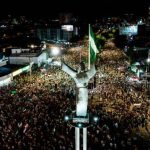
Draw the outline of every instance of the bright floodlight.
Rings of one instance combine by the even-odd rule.
[[[81,128],[82,126],[82,124],[80,123],[78,123],[78,127]]]
[[[150,58],[148,58],[147,61],[147,63],[150,63]]]
[[[64,117],[65,121],[68,121],[70,119],[68,118],[70,117],[66,116]]]
[[[93,119],[95,123],[96,122],[98,121],[98,117],[94,117]]]
[[[51,50],[51,54],[54,56],[56,56],[60,54],[60,49],[57,47],[53,47]]]
[[[31,48],[34,48],[35,47],[32,43],[31,46]]]

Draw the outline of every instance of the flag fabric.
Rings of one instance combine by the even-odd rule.
[[[89,57],[90,61],[90,65],[91,64],[95,63],[96,59],[96,55],[98,52],[97,46],[96,45],[95,36],[93,32],[91,27],[89,25],[89,51],[90,59]]]

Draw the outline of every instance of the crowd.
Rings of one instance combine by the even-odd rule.
[[[0,149],[13,150],[75,150],[75,142],[74,127],[68,124],[64,119],[66,112],[69,111],[75,110],[76,98],[75,83],[70,77],[59,68],[49,67],[45,72],[41,72],[38,70],[34,71],[30,76],[29,73],[23,74],[14,78],[13,83],[5,87],[1,87],[0,92]],[[100,58],[103,54],[103,59],[101,59],[97,62],[97,72],[96,85],[95,89],[100,92],[96,93],[94,90],[89,96],[89,104],[88,110],[91,115],[96,115],[100,118],[97,123],[92,125],[88,128],[88,150],[96,150],[103,149],[110,150],[114,149],[119,150],[127,149],[138,150],[142,149],[147,150],[150,148],[150,143],[149,139],[144,137],[140,129],[145,129],[150,138],[150,129],[148,128],[149,118],[149,102],[147,97],[144,93],[144,85],[139,87],[128,84],[125,79],[127,75],[131,75],[128,72],[124,56],[121,51],[109,50],[106,49],[102,51]],[[72,54],[65,56],[64,60],[75,68],[77,67],[78,59]],[[136,103],[141,103],[140,107],[132,107]],[[121,64],[125,69],[120,71],[118,68]],[[99,73],[108,75],[104,77],[99,76]],[[108,59],[104,59],[106,55]],[[113,59],[111,59],[113,54]]]

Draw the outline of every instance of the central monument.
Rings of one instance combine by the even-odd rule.
[[[65,62],[61,61],[53,61],[54,63],[59,65],[60,67],[61,65],[61,69],[69,75],[70,75],[75,82],[76,84],[77,92],[76,96],[77,95],[76,112],[76,116],[81,117],[86,117],[87,115],[88,98],[88,83],[89,81],[96,73],[95,65],[91,65],[91,66],[90,70],[86,71],[85,68],[85,67],[82,66],[84,65],[83,62],[81,62],[79,67],[78,70],[75,70],[66,64]]]
[[[87,115],[88,99],[88,83],[89,81],[96,73],[95,65],[93,64],[87,72],[85,69],[85,67],[83,62],[81,62],[79,67],[78,70],[75,70],[66,64],[65,62],[61,61],[53,61],[53,64],[57,66],[61,67],[61,69],[69,75],[70,75],[73,80],[75,81],[77,90],[76,95],[77,95],[76,108],[76,112],[75,110],[76,115],[75,118],[71,118],[71,120],[75,121],[75,146],[76,150],[80,150],[80,128],[83,128],[83,150],[87,150],[87,128],[86,126],[82,127],[81,124],[88,121]],[[81,126],[77,126],[77,124],[79,125]]]

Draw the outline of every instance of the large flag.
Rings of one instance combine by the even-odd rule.
[[[96,55],[98,52],[98,50],[96,45],[95,36],[93,32],[91,27],[90,26],[89,24],[89,65],[95,63],[96,59]]]

